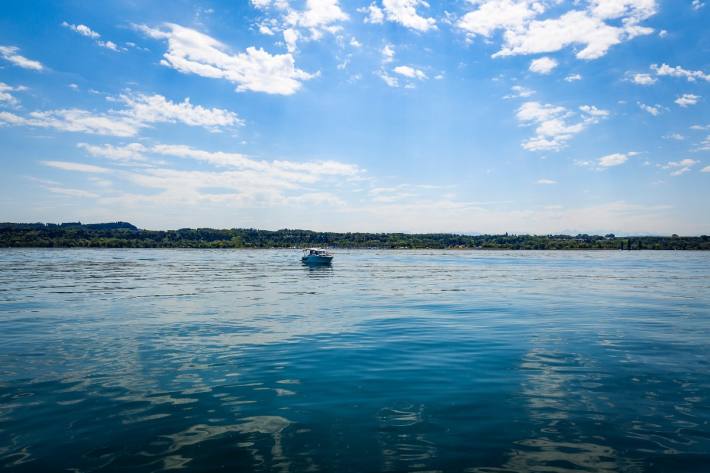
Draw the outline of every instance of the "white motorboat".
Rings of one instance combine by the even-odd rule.
[[[303,255],[301,259],[304,264],[330,264],[333,259],[333,255],[324,249],[318,248],[308,248],[303,250]]]

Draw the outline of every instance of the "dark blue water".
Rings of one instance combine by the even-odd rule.
[[[623,252],[339,251],[331,269],[301,267],[297,250],[0,250],[0,469],[11,471],[268,471],[291,472],[311,471],[632,472],[710,472],[710,252]]]

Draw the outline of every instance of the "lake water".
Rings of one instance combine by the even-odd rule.
[[[643,472],[710,472],[710,252],[338,251],[332,268],[301,267],[297,250],[0,250],[0,469],[19,472],[66,471],[300,471]]]

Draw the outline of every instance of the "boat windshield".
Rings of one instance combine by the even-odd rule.
[[[319,256],[328,255],[328,251],[321,249],[310,248],[304,250],[304,253],[306,253],[309,255],[315,255]]]

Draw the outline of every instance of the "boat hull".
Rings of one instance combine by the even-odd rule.
[[[332,263],[333,256],[313,255],[302,256],[302,261],[304,264],[315,265],[326,265]]]

